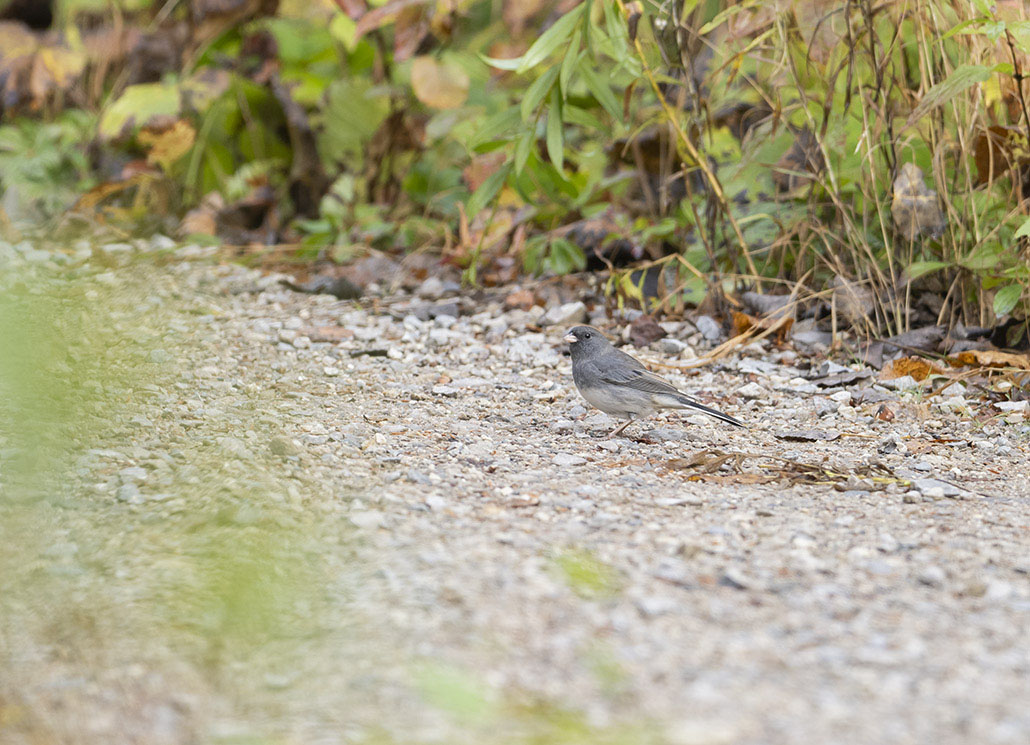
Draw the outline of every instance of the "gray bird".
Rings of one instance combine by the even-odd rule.
[[[591,326],[575,326],[562,339],[569,343],[574,381],[579,392],[589,404],[612,416],[628,419],[607,436],[612,437],[622,432],[633,420],[647,417],[662,409],[694,409],[738,427],[747,426],[735,418],[699,403],[676,389],[673,385],[648,370],[635,358],[613,347],[601,332]]]

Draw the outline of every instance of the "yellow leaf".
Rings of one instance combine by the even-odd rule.
[[[147,162],[158,166],[167,172],[174,163],[191,149],[196,139],[196,132],[188,122],[180,119],[175,121],[171,126],[158,130],[151,128],[144,128],[138,135],[139,143],[149,148]]]
[[[467,98],[469,87],[469,76],[462,70],[453,64],[441,63],[429,56],[419,56],[413,60],[411,76],[412,87],[416,97],[427,106],[439,109],[450,109],[460,107]]]

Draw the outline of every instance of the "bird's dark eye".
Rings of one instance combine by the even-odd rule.
[[[591,338],[591,334],[589,333],[585,333],[584,336],[584,338],[588,339]]]

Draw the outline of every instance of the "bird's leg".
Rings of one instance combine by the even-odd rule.
[[[633,418],[629,418],[629,419],[610,433],[605,439],[610,439],[621,433],[621,432],[633,422]]]

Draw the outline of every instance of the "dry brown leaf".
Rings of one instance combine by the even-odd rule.
[[[414,94],[422,102],[428,106],[439,109],[452,109],[461,106],[467,98],[470,81],[468,75],[456,65],[440,62],[429,56],[419,56],[412,62],[411,81]]]
[[[795,320],[791,317],[776,317],[760,318],[734,310],[733,317],[734,336],[738,336],[750,331],[760,332],[770,330],[774,333],[777,341],[784,342]]]
[[[942,235],[947,225],[947,220],[940,207],[936,191],[928,189],[925,183],[922,170],[913,163],[904,163],[893,185],[893,196],[891,208],[893,219],[901,237],[911,241],[923,235],[935,238]]]
[[[932,374],[943,374],[946,370],[926,359],[915,357],[905,357],[890,361],[881,369],[880,380],[889,380],[899,378],[907,375],[918,381],[922,381]]]
[[[471,163],[462,170],[463,179],[470,192],[473,192],[493,174],[505,164],[508,156],[501,149],[490,153],[479,154],[473,157]]]
[[[528,289],[519,289],[512,292],[505,298],[504,305],[505,309],[510,309],[519,308],[525,311],[529,311],[536,303],[536,298],[533,292]]]
[[[960,364],[977,367],[1012,367],[1024,370],[1030,370],[1030,355],[1010,353],[993,350],[967,350],[958,354],[956,358]]]
[[[180,119],[170,123],[161,122],[149,124],[140,131],[138,138],[141,145],[148,148],[147,162],[158,166],[167,172],[175,162],[191,150],[196,138],[196,133],[192,125],[187,121]]]

